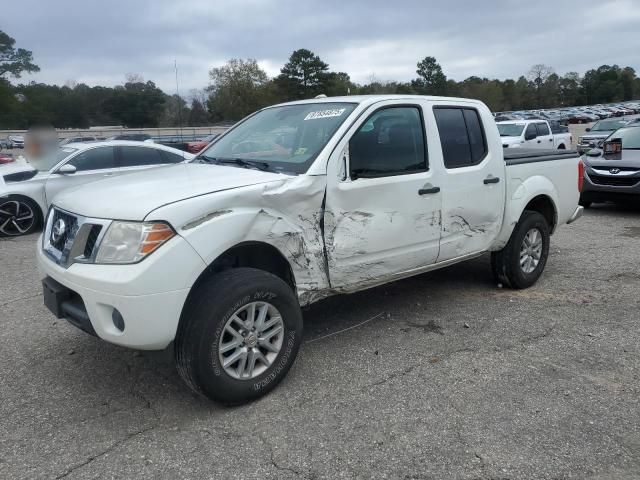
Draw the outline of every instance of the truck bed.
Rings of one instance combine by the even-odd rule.
[[[576,150],[557,150],[553,149],[547,150],[516,148],[509,148],[504,150],[504,157],[506,165],[516,165],[528,163],[542,162],[556,160],[561,160],[571,158],[580,157]]]

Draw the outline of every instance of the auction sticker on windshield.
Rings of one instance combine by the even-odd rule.
[[[322,119],[320,118],[338,117],[342,115],[345,111],[345,107],[340,109],[332,109],[310,112],[308,113],[304,119],[305,120]]]

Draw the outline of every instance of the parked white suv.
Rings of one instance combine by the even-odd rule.
[[[338,97],[295,102],[266,108],[245,119],[216,140],[191,162],[83,187],[58,195],[49,214],[37,257],[43,278],[44,302],[54,314],[107,341],[136,349],[163,349],[175,340],[175,359],[180,375],[192,389],[218,401],[231,404],[251,400],[268,392],[287,374],[302,340],[302,307],[334,294],[353,292],[446,266],[492,252],[492,269],[499,282],[516,289],[535,284],[547,262],[550,234],[560,225],[574,221],[583,211],[578,202],[583,164],[574,153],[515,151],[506,153],[489,109],[479,101],[438,97],[381,95]]]

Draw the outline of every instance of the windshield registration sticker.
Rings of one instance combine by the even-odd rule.
[[[310,112],[308,113],[304,119],[305,121],[308,120],[319,119],[333,117],[339,117],[346,111],[345,107],[340,109],[332,109]]]

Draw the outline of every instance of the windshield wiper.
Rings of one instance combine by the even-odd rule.
[[[222,158],[208,157],[204,155],[197,157],[208,163],[213,163],[217,165],[236,165],[247,168],[250,167],[256,168],[259,170],[268,170],[272,166],[265,162],[261,162],[257,160],[245,160],[241,158]]]
[[[205,155],[199,155],[192,160],[195,162],[202,163],[213,164],[217,163],[217,159],[213,157],[209,157]]]

